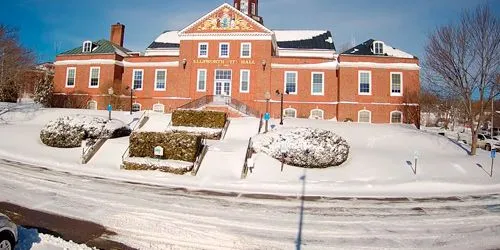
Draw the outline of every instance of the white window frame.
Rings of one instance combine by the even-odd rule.
[[[138,112],[142,111],[142,104],[138,103],[139,102],[134,102],[132,105],[132,112]],[[133,107],[138,105],[139,106],[139,110],[136,110],[134,111]]]
[[[84,41],[82,45],[82,51],[83,53],[87,53],[92,52],[92,41],[86,40],[88,41]],[[86,50],[87,44],[91,44],[89,45],[89,49],[88,51]]]
[[[152,108],[153,112],[164,113],[165,111],[165,105],[161,103],[155,103],[157,104],[153,104]],[[161,107],[161,109],[155,109],[155,107]]]
[[[311,95],[318,95],[320,96],[324,95],[325,80],[325,76],[324,72],[311,72]],[[320,93],[315,93],[314,90],[313,86],[314,84],[314,76],[315,74],[319,74],[322,75],[322,88]]]
[[[206,92],[207,86],[207,69],[198,69],[197,72],[197,77],[196,86],[197,92]],[[200,72],[204,72],[204,88],[202,89],[199,88],[199,83],[201,79],[200,78]]]
[[[252,15],[256,15],[256,4],[255,3],[251,3],[251,13]]]
[[[89,88],[99,88],[100,80],[100,67],[90,67],[89,74],[89,82],[88,84]],[[91,85],[92,75],[92,70],[94,69],[98,69],[98,75],[97,80],[98,78],[97,85],[93,86]]]
[[[358,113],[358,117],[357,122],[360,123],[371,123],[372,119],[372,112],[368,110],[364,109],[363,110],[359,110]],[[369,121],[367,122],[360,122],[360,116],[361,112],[368,112],[369,114]]]
[[[156,68],[155,73],[154,90],[157,91],[166,91],[167,81],[167,70],[165,69],[157,69]],[[161,71],[165,72],[165,80],[164,87],[162,88],[158,88],[157,86],[158,80],[157,76],[158,72],[162,72]]]
[[[297,118],[297,109],[290,107],[289,108],[285,108],[283,111],[283,117],[292,118]],[[288,110],[293,110],[295,115],[294,117],[286,116],[286,111]]]
[[[142,69],[133,69],[132,74],[132,81],[131,85],[134,90],[143,90],[144,84],[144,70]],[[141,88],[134,88],[135,86],[135,72],[142,72],[141,84]]]
[[[403,122],[403,112],[402,112],[398,110],[393,110],[395,111],[391,111],[390,114],[389,120],[391,124],[402,124]],[[399,113],[401,117],[401,122],[397,123],[396,123],[392,121],[392,117],[393,113]]]
[[[89,100],[87,103],[87,109],[92,110],[97,110],[98,108],[98,106],[97,101],[93,100]],[[95,109],[90,109],[90,103],[95,103]]]
[[[222,68],[217,68],[212,72],[214,72],[213,79],[214,79],[213,84],[213,95],[216,95],[216,90],[217,92],[216,85],[217,80],[218,82],[217,75],[217,71],[230,71],[231,77],[231,79],[230,80],[226,79],[223,79],[230,82],[229,87],[229,96],[233,95],[232,94],[233,86],[233,71],[232,69]],[[224,85],[221,86],[221,91],[224,91]],[[220,79],[219,80],[220,82]]]
[[[376,55],[383,55],[384,53],[384,43],[381,41],[374,41],[373,44],[373,53]],[[375,45],[380,44],[381,50],[380,52],[377,52],[376,48],[377,46]]]
[[[66,72],[66,76],[65,87],[68,88],[74,88],[76,84],[76,77],[77,71],[76,67],[68,67]],[[70,70],[74,70],[74,78],[73,85],[68,85],[69,76],[69,72]]]
[[[239,87],[240,93],[249,93],[250,91],[250,77],[251,71],[247,69],[243,69],[241,70],[240,71],[240,89]],[[247,72],[248,77],[247,82],[248,82],[247,86],[247,90],[243,90],[242,88],[243,80],[243,72]]]
[[[248,42],[243,42],[242,44],[241,42],[240,49],[240,58],[251,58],[252,56],[252,43]],[[243,54],[244,50],[243,49],[245,45],[248,45],[249,49],[248,52],[249,50],[249,54],[248,56],[244,56]]]
[[[310,117],[308,118],[312,119],[316,119],[313,117],[313,112],[316,111],[320,111],[321,113],[321,118],[319,119],[323,120],[324,118],[324,110],[317,108],[316,109],[312,109],[310,112]]]
[[[402,96],[403,94],[403,73],[401,72],[390,72],[390,95],[393,96]],[[400,93],[393,93],[393,75],[400,75]]]
[[[295,74],[295,81],[296,79],[295,86],[295,92],[289,92],[290,95],[297,95],[298,91],[298,71],[285,71],[284,74],[284,86],[283,90],[285,93],[287,89],[286,87],[287,79],[287,75],[288,73],[292,73]]]
[[[202,42],[198,43],[198,57],[201,58],[208,58],[209,50],[209,44],[206,42]],[[201,55],[201,47],[202,45],[206,45],[206,55]]]
[[[371,71],[361,70],[359,71],[358,72],[358,95],[372,95],[372,75]],[[363,73],[368,73],[369,75],[369,91],[368,93],[364,92],[361,92],[361,74]]]
[[[219,43],[219,58],[229,58],[230,56],[230,44],[226,42],[222,42],[224,43]],[[222,54],[222,47],[223,45],[227,45],[227,56],[223,55]]]

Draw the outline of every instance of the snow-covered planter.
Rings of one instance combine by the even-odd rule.
[[[200,136],[205,139],[211,139],[216,140],[220,139],[222,133],[222,129],[216,128],[212,128],[194,127],[174,126],[169,126],[171,127],[167,127],[166,132],[185,132],[196,135]]]
[[[328,130],[307,128],[289,128],[258,135],[253,138],[253,150],[257,152],[262,152],[269,155],[274,158],[280,160],[284,157],[284,163],[289,165],[307,168],[323,168],[340,165],[347,160],[349,151],[349,146],[343,138]]]
[[[82,140],[86,139],[109,138],[113,138],[130,135],[131,131],[129,126],[118,120],[109,120],[103,117],[83,115],[78,114],[76,115],[70,115],[61,117],[46,124],[42,129],[40,133],[40,138],[43,143],[49,146],[63,148],[80,147]]]
[[[124,159],[123,163],[122,168],[128,170],[157,170],[170,173],[182,175],[192,170],[195,163],[182,161],[173,160],[155,159],[147,157],[130,157],[125,159]]]

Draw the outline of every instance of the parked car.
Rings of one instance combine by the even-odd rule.
[[[18,240],[18,236],[17,227],[10,219],[10,218],[5,215],[1,213],[0,214],[0,250],[13,250]]]
[[[489,151],[493,148],[498,149],[496,148],[500,148],[500,141],[495,139],[494,139],[488,135],[482,134],[478,134],[478,147],[482,148],[488,151]]]

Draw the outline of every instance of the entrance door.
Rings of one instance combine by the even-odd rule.
[[[231,96],[231,70],[216,70],[215,75],[215,86],[214,91],[215,89],[215,95],[227,96]]]

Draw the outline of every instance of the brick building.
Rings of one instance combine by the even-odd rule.
[[[179,31],[166,31],[159,35],[143,53],[133,52],[123,47],[126,26],[118,23],[112,26],[110,40],[84,41],[82,46],[60,54],[56,57],[55,92],[59,97],[89,108],[104,109],[111,102],[116,109],[133,110],[149,109],[161,112],[168,112],[178,107],[226,110],[234,115],[246,113],[256,115],[269,111],[272,117],[280,117],[281,94],[283,97],[284,116],[345,121],[381,123],[418,123],[419,63],[416,57],[390,46],[379,40],[369,40],[342,53],[336,51],[330,30],[270,30],[263,25],[263,18],[258,15],[258,0],[235,0],[233,5],[223,4]],[[113,89],[112,95],[107,91]]]

